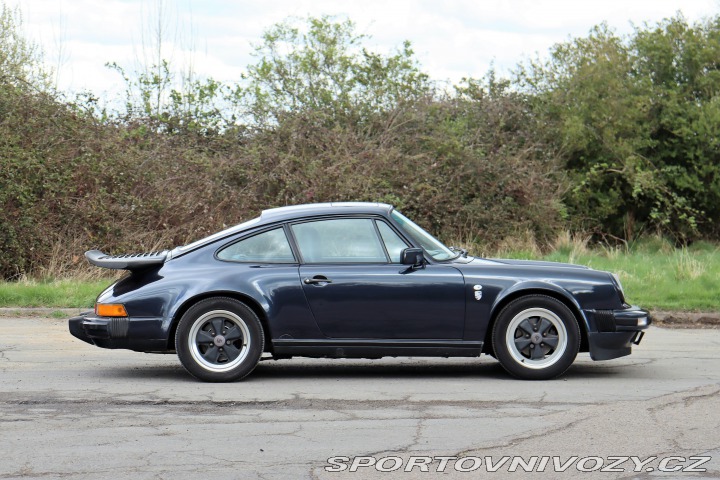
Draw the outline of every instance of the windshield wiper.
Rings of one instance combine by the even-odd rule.
[[[463,258],[467,258],[468,254],[468,250],[465,249],[452,246],[450,246],[449,249],[454,252],[458,252],[458,256],[462,256]]]

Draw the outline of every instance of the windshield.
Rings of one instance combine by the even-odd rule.
[[[420,227],[396,210],[392,210],[391,216],[405,233],[424,249],[426,253],[436,261],[446,261],[458,257],[459,253],[453,252],[448,248]]]

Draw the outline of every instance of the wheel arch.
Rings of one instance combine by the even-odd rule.
[[[262,351],[266,351],[272,343],[267,339],[271,336],[266,312],[256,300],[250,296],[234,291],[222,291],[217,291],[205,292],[186,299],[174,313],[171,324],[168,337],[168,350],[175,350],[175,338],[179,322],[182,317],[192,306],[205,299],[217,297],[225,297],[234,299],[239,301],[246,305],[257,315],[265,334],[265,344]]]
[[[489,322],[485,334],[483,346],[483,353],[491,353],[492,345],[492,331],[495,323],[500,313],[508,304],[517,299],[530,295],[544,295],[555,299],[561,302],[570,309],[579,325],[581,338],[580,345],[580,351],[584,352],[588,351],[588,324],[580,306],[569,294],[565,293],[561,290],[542,286],[533,285],[516,289],[497,299],[492,308]]]

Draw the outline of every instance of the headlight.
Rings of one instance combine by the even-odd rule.
[[[618,275],[614,273],[611,273],[612,278],[613,277],[615,284],[619,291],[621,295],[621,300],[624,304],[625,302],[625,295],[620,279]]]

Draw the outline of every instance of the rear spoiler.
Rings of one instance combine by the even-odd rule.
[[[167,259],[169,252],[168,250],[152,252],[132,254],[112,255],[108,255],[98,250],[91,250],[84,253],[90,264],[103,268],[116,269],[135,270],[145,268],[150,266],[163,264]]]

